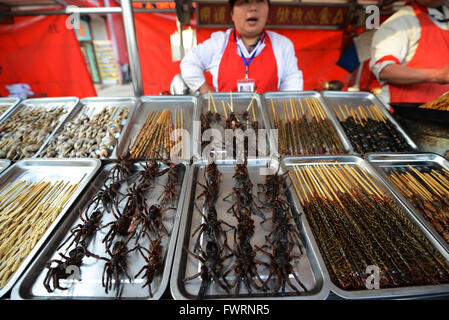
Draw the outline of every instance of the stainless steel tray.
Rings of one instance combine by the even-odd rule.
[[[412,202],[404,197],[393,184],[388,181],[386,170],[393,168],[399,168],[411,166],[427,166],[438,169],[443,168],[449,171],[449,161],[442,156],[432,153],[412,153],[408,154],[386,153],[369,153],[364,155],[364,158],[369,161],[383,179],[385,184],[386,184],[409,209],[412,212],[416,215],[419,220],[449,253],[449,244],[436,230],[420,211],[419,209],[414,206]]]
[[[10,160],[2,159],[0,159],[0,173],[2,172],[10,166],[11,162]]]
[[[223,143],[222,150],[217,153],[217,159],[222,160],[235,158],[227,153],[224,146],[225,134],[224,121],[231,111],[229,105],[232,105],[233,111],[240,117],[246,111],[251,103],[253,103],[254,109],[254,116],[251,108],[248,109],[249,128],[251,128],[251,121],[255,119],[259,123],[258,129],[266,129],[266,147],[265,154],[258,155],[261,157],[266,157],[270,156],[271,147],[269,137],[269,129],[271,129],[267,120],[267,115],[265,110],[263,109],[260,95],[256,93],[237,92],[217,92],[219,93],[203,94],[198,97],[198,106],[193,121],[197,121],[199,130],[193,133],[194,139],[194,161],[209,158],[203,155],[203,151],[201,145],[202,134],[200,129],[201,114],[208,112],[209,108],[212,113],[215,113],[215,109],[221,116],[220,124],[212,124],[210,128],[216,129],[220,132]],[[226,114],[224,110],[223,102],[226,108]],[[207,143],[211,142],[205,137]],[[252,159],[252,154],[247,155]],[[261,153],[265,153],[262,147]]]
[[[182,281],[187,277],[197,273],[201,266],[201,262],[186,253],[185,247],[191,250],[197,234],[192,238],[193,233],[204,220],[193,204],[197,200],[197,204],[201,207],[201,200],[196,199],[203,190],[198,183],[204,184],[204,173],[207,160],[193,162],[191,173],[187,183],[189,187],[186,191],[186,196],[176,250],[174,263],[170,284],[171,292],[173,297],[180,300],[195,299],[201,283],[201,277],[190,281]],[[205,298],[220,299],[248,299],[252,300],[273,299],[295,299],[299,300],[312,299],[326,299],[330,291],[328,287],[329,280],[323,261],[320,256],[315,242],[310,236],[310,229],[302,216],[295,219],[301,222],[296,221],[304,249],[304,255],[292,266],[309,292],[303,292],[299,295],[286,285],[286,295],[275,295],[270,291],[265,293],[253,291],[252,295],[248,294],[246,287],[242,283],[239,295],[234,294],[234,290],[230,290],[233,294],[229,295],[214,283],[210,287]],[[234,226],[238,225],[237,220],[232,214],[225,212],[232,206],[232,202],[224,201],[223,198],[230,194],[235,184],[234,174],[236,160],[224,160],[217,162],[218,170],[223,174],[220,178],[220,190],[216,207],[218,218]],[[260,170],[266,167],[270,160],[265,159],[250,159],[247,166],[255,195],[257,191],[257,183],[265,183],[265,177]],[[262,217],[252,215],[255,225],[255,231],[250,244],[261,246],[266,244],[265,238],[270,232],[269,223],[262,226]],[[294,194],[289,198],[293,211],[296,215],[302,211]],[[262,279],[266,279],[270,269],[266,267],[259,266],[258,271]],[[225,271],[229,269],[235,260],[231,257],[224,263]],[[233,248],[233,230],[227,233],[228,244]],[[236,278],[232,271],[226,278],[231,284]],[[269,163],[274,169],[278,168],[276,160]],[[256,258],[264,261],[264,255],[259,253]],[[225,230],[229,227],[223,226]]]
[[[80,186],[75,192],[57,217],[42,236],[33,249],[24,260],[6,286],[0,290],[0,297],[6,294],[12,287],[43,246],[54,230],[56,230],[59,223],[65,216],[69,208],[83,191],[95,174],[101,165],[101,161],[97,159],[26,159],[17,162],[0,175],[0,185],[4,186],[6,183],[13,182],[19,179],[31,182],[37,182],[44,178],[48,181],[66,180],[73,182],[79,182]]]
[[[13,299],[115,299],[116,293],[113,286],[107,295],[102,284],[102,274],[105,261],[84,257],[80,270],[80,281],[66,280],[60,280],[61,286],[70,288],[67,290],[57,290],[49,294],[44,286],[43,281],[48,270],[45,266],[46,262],[52,259],[60,259],[58,252],[64,253],[68,248],[68,243],[58,250],[59,246],[66,240],[69,232],[73,227],[80,223],[79,212],[85,209],[89,202],[107,179],[114,163],[107,163],[91,183],[89,188],[74,206],[49,242],[14,288],[11,295]],[[164,262],[162,275],[155,276],[152,286],[153,298],[150,297],[148,287],[142,287],[145,282],[141,274],[131,282],[123,275],[121,282],[122,290],[120,299],[147,300],[155,300],[160,299],[168,284],[182,211],[185,191],[185,183],[189,173],[188,164],[182,162],[181,167],[182,176],[178,181],[183,183],[178,188],[179,192],[178,203],[174,202],[175,210],[170,210],[165,213],[163,223],[171,235],[162,237],[161,244],[163,248]],[[110,228],[106,228],[98,231],[88,244],[88,250],[100,256],[107,256],[102,240]],[[145,262],[137,250],[129,253],[127,261],[129,274],[134,277],[144,265]],[[155,188],[146,193],[147,204],[155,204],[163,187],[155,183]],[[112,214],[104,214],[102,225],[115,220]],[[150,243],[146,237],[141,237],[138,243],[147,248]],[[164,184],[168,178],[166,174],[156,179],[157,183]],[[137,170],[142,170],[142,165],[146,162],[134,162],[133,167]],[[129,250],[134,247],[135,239],[131,239],[128,245]],[[126,186],[122,185],[120,192],[126,193]],[[123,207],[124,201],[118,206]],[[88,212],[93,211],[93,206]]]
[[[5,117],[7,117],[10,112],[16,108],[19,104],[21,100],[20,98],[0,98],[0,107],[5,107],[4,111],[0,113],[0,121]]]
[[[359,105],[373,104],[379,107],[379,108],[396,129],[404,138],[408,144],[414,151],[418,151],[418,147],[410,137],[398,123],[393,117],[390,113],[387,108],[376,96],[369,92],[355,92],[333,91],[322,91],[321,94],[326,102],[330,111],[335,115],[331,107],[337,105],[347,105],[348,108],[358,108]],[[344,130],[342,129],[345,136]]]
[[[326,116],[330,121],[335,129],[337,134],[347,153],[351,154],[355,152],[354,151],[350,142],[346,135],[344,133],[343,129],[334,114],[328,110],[328,108],[325,102],[319,92],[315,91],[304,91],[300,92],[268,92],[263,95],[262,101],[264,109],[267,113],[270,125],[271,128],[275,128],[274,121],[274,117],[271,104],[271,99],[277,99],[275,100],[294,98],[296,99],[301,98],[316,98],[319,102],[323,109],[326,114]],[[308,106],[304,105],[306,111],[308,110]],[[309,118],[311,113],[307,112]]]
[[[73,109],[58,129],[53,132],[52,137],[37,156],[38,157],[45,157],[48,148],[65,130],[65,126],[71,121],[76,118],[79,114],[85,110],[89,110],[88,114],[90,119],[106,107],[117,107],[116,116],[124,107],[129,107],[128,111],[129,113],[126,123],[123,127],[119,135],[114,137],[118,140],[117,141],[114,146],[110,157],[99,157],[103,159],[117,159],[117,147],[125,132],[135,110],[137,106],[137,99],[133,97],[93,97],[89,98],[85,98],[81,99],[77,106]],[[113,121],[114,118],[110,120]]]
[[[290,168],[294,165],[300,166],[318,164],[325,165],[329,165],[334,163],[343,165],[347,164],[351,167],[355,167],[369,174],[378,188],[382,191],[385,196],[389,198],[422,233],[427,240],[439,251],[446,260],[449,260],[449,254],[436,239],[416,217],[412,211],[407,207],[403,203],[397,196],[396,193],[392,192],[388,186],[384,184],[383,180],[372,166],[367,161],[356,155],[349,156],[323,156],[286,158],[283,162],[284,167],[292,171]],[[424,295],[431,295],[449,292],[449,284],[418,286],[378,289],[354,290],[344,290],[337,286],[330,277],[330,290],[342,298],[353,299],[382,298],[380,299],[406,297]],[[299,189],[303,196],[305,192],[300,188]],[[297,183],[296,175],[292,175]],[[319,243],[318,239],[315,240]]]
[[[194,96],[175,96],[169,95],[167,96],[143,96],[138,99],[138,105],[132,117],[128,123],[126,130],[123,131],[123,135],[120,140],[116,150],[117,157],[124,155],[133,142],[137,137],[138,132],[143,125],[147,116],[151,110],[156,110],[160,111],[164,109],[168,109],[173,112],[176,109],[183,109],[183,122],[184,128],[191,136],[186,138],[190,145],[190,158],[185,152],[183,160],[190,161],[193,150],[192,145],[193,117],[196,111],[197,105],[197,98]]]
[[[42,107],[50,109],[56,107],[63,107],[67,112],[61,116],[58,123],[55,128],[51,133],[47,134],[47,136],[41,144],[39,149],[33,156],[34,159],[37,156],[50,140],[54,132],[58,130],[61,125],[69,115],[73,108],[79,103],[79,99],[76,97],[59,97],[55,98],[39,98],[22,100],[15,108],[4,117],[1,118],[0,123],[8,122],[12,116],[19,112],[35,107]]]

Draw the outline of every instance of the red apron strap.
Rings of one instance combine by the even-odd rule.
[[[278,82],[277,63],[269,36],[266,34],[264,42],[265,46],[260,54],[253,58],[248,68],[248,79],[255,79],[255,91],[261,93],[269,91],[278,91]],[[234,31],[231,31],[228,42],[219,65],[218,76],[218,91],[222,92],[233,91],[233,92],[237,91],[237,81],[245,78],[245,73],[246,69],[241,57],[238,53],[236,39]]]

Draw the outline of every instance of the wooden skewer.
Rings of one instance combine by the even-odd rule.
[[[225,115],[225,117],[228,118],[228,116],[226,110],[225,104],[223,100],[222,101],[223,108]]]

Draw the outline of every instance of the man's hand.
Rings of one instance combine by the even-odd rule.
[[[212,91],[208,84],[206,83],[208,82],[204,82],[204,84],[197,90],[201,93],[199,94],[209,93],[207,92],[212,92]]]

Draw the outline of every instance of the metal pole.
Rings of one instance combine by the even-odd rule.
[[[121,3],[123,23],[124,25],[126,39],[128,52],[130,63],[130,67],[134,93],[136,97],[143,95],[143,83],[142,79],[140,61],[136,37],[134,19],[132,8],[130,0],[122,0]]]

